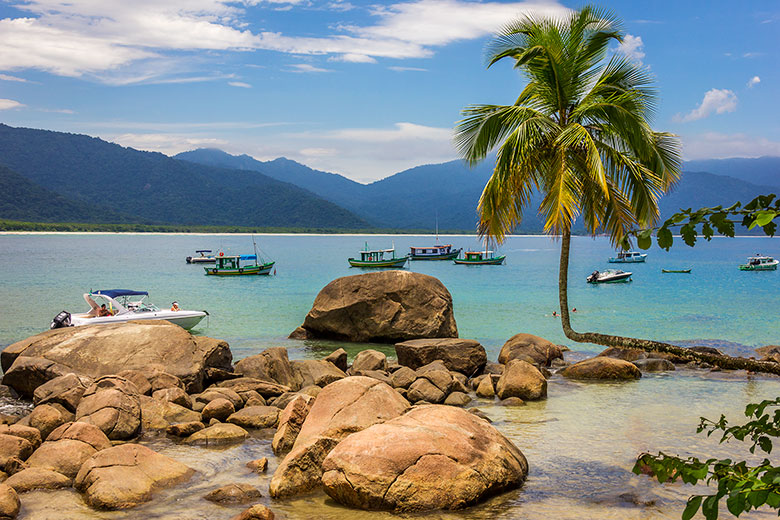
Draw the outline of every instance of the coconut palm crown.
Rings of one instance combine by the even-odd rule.
[[[488,48],[488,67],[508,57],[528,82],[513,105],[473,105],[466,107],[456,129],[455,141],[462,156],[473,166],[498,146],[494,172],[485,187],[479,202],[479,232],[500,242],[518,225],[533,193],[537,190],[543,197],[538,210],[543,217],[545,232],[557,235],[569,235],[574,221],[580,216],[588,233],[607,232],[614,244],[620,243],[631,228],[651,226],[659,217],[658,198],[679,180],[681,163],[679,142],[673,134],[652,131],[649,121],[655,107],[655,92],[648,71],[617,53],[607,60],[610,44],[621,42],[623,38],[620,21],[609,12],[588,6],[563,18],[524,17],[505,26]]]

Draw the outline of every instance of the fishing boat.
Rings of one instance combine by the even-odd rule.
[[[759,254],[756,254],[755,256],[748,258],[748,262],[739,266],[739,269],[745,271],[762,271],[777,270],[779,261],[772,257]]]
[[[196,254],[200,256],[187,256],[185,261],[189,264],[194,263],[215,263],[215,256],[211,254],[213,250],[196,250]]]
[[[691,273],[692,268],[682,269],[665,269],[661,268],[662,273]]]
[[[505,255],[495,256],[494,252],[487,249],[483,251],[466,251],[463,258],[455,258],[453,263],[461,265],[502,265],[506,257]]]
[[[359,251],[360,259],[351,258],[347,259],[351,267],[372,268],[393,268],[404,267],[409,258],[408,256],[400,257],[395,257],[395,251],[394,247],[390,249],[376,250],[369,250],[367,243],[365,249]],[[385,257],[386,253],[390,255],[390,259]]]
[[[632,272],[626,272],[619,270],[609,269],[601,272],[597,270],[587,277],[586,281],[593,284],[602,283],[623,283],[631,281]]]
[[[190,329],[199,323],[208,313],[204,311],[180,310],[162,310],[146,301],[149,292],[143,291],[120,289],[92,291],[83,295],[84,299],[90,307],[89,311],[82,313],[72,313],[65,311],[60,312],[52,321],[50,327],[52,329],[72,326],[76,326],[120,323],[135,320],[167,320],[186,329]],[[173,306],[178,309],[178,305]]]
[[[257,246],[253,236],[252,238],[254,250],[254,255],[226,255],[221,250],[215,257],[215,267],[204,267],[206,275],[225,276],[258,275],[269,275],[275,264],[275,261],[266,261],[257,255]]]
[[[433,246],[415,247],[410,247],[410,252],[409,256],[410,260],[451,260],[456,258],[462,250],[461,248],[453,250],[451,244],[442,245],[438,244]]]
[[[642,263],[646,261],[647,254],[633,251],[621,251],[614,257],[610,257],[608,261],[611,263]]]

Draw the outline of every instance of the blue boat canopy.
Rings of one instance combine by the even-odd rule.
[[[240,260],[257,260],[257,256],[255,255],[240,255]]]
[[[122,289],[113,289],[111,290],[104,290],[92,291],[91,295],[92,294],[108,296],[108,297],[113,298],[124,296],[148,295],[148,292],[144,291],[138,291]]]
[[[210,253],[213,251],[211,250],[196,250],[196,253]]]

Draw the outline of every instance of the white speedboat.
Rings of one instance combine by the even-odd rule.
[[[634,251],[621,251],[614,257],[610,257],[609,260],[610,263],[641,263],[646,262],[647,254]]]
[[[617,270],[609,269],[611,270],[599,271],[595,271],[585,279],[589,283],[611,283],[630,282],[631,280],[632,272],[625,272],[621,270]]]
[[[162,310],[145,300],[149,292],[120,289],[94,291],[84,294],[84,298],[90,307],[89,311],[82,313],[70,313],[62,310],[53,320],[50,329],[74,326],[121,323],[133,320],[167,320],[186,329],[190,329],[199,323],[202,319],[209,314],[205,311],[182,310]],[[173,306],[178,309],[178,305]]]

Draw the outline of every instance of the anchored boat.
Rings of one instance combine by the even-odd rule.
[[[665,269],[661,268],[662,273],[691,273],[692,268],[673,270],[675,269]]]
[[[593,284],[600,283],[623,283],[631,281],[632,272],[625,272],[621,270],[617,270],[610,269],[601,272],[597,270],[587,277],[586,281]]]
[[[438,244],[433,246],[417,247],[410,247],[410,252],[409,256],[410,260],[450,260],[456,258],[462,250],[461,248],[453,250],[451,244],[441,245]]]
[[[505,255],[495,256],[494,252],[489,250],[483,251],[466,251],[463,258],[455,258],[453,263],[461,265],[502,265],[506,257]]]
[[[53,320],[50,326],[51,329],[74,326],[121,323],[133,320],[167,320],[186,329],[190,329],[199,323],[208,313],[204,311],[181,310],[162,310],[145,300],[149,292],[123,289],[112,289],[92,292],[82,295],[90,307],[90,311],[82,313],[70,313],[66,311],[60,312]],[[173,306],[178,309],[178,305]]]
[[[347,259],[351,267],[372,268],[383,268],[404,267],[409,258],[408,256],[400,257],[395,257],[395,251],[394,247],[390,249],[376,250],[369,250],[366,242],[364,250],[359,251],[360,259],[351,258]],[[390,258],[385,257],[386,254],[390,254]]]
[[[610,257],[608,261],[611,263],[642,263],[646,261],[647,254],[633,251],[621,251],[614,257]]]
[[[226,276],[249,275],[268,275],[276,262],[270,262],[258,261],[258,255],[225,255],[222,251],[216,256],[215,267],[204,267],[206,275]]]
[[[779,261],[771,257],[759,254],[749,258],[747,264],[740,265],[738,269],[745,271],[762,271],[777,270]]]
[[[196,250],[196,253],[200,256],[187,256],[186,261],[188,264],[193,263],[215,263],[215,258],[213,254],[211,256],[212,250]]]

